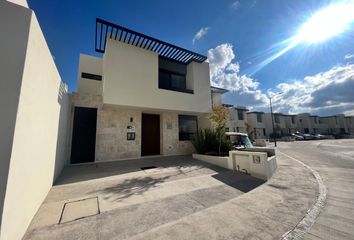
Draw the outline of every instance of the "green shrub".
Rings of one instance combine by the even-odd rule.
[[[230,140],[223,133],[221,136],[221,140],[220,155],[219,152],[219,139],[218,132],[212,129],[206,128],[207,129],[202,129],[197,132],[192,140],[192,144],[193,144],[198,154],[217,155],[223,156],[228,155],[228,153],[232,148],[232,144]]]

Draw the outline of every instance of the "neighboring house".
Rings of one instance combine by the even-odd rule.
[[[222,97],[221,99],[222,94],[227,93],[228,91],[228,90],[221,88],[213,86],[211,88],[211,100],[212,106],[218,106],[222,105]]]
[[[253,135],[254,139],[265,139],[267,135],[266,128],[266,124],[265,113],[263,112],[247,112],[247,121],[253,130]]]
[[[223,106],[227,108],[229,111],[228,119],[226,129],[227,127],[227,131],[229,131],[247,133],[246,124],[247,121],[247,117],[246,113],[248,110],[246,107],[230,105],[231,104],[223,104]]]
[[[287,134],[288,131],[286,129],[286,122],[283,114],[281,113],[273,113],[274,117],[274,125],[275,131],[279,137]],[[265,113],[266,125],[266,132],[269,138],[271,136],[273,132],[272,117],[271,113]]]
[[[320,117],[320,122],[328,125],[328,133],[331,134],[344,134],[348,133],[348,130],[346,122],[345,117],[343,114],[339,114],[339,115],[323,117]]]
[[[283,114],[283,116],[285,123],[285,133],[288,134],[294,133],[298,131],[297,120],[297,115],[289,115]]]
[[[96,19],[96,51],[104,54],[101,58],[81,54],[80,58],[78,78],[78,92],[72,94],[72,102],[74,107],[71,150],[71,163],[94,162],[134,158],[151,155],[168,155],[189,154],[195,151],[190,141],[193,134],[206,124],[205,115],[211,111],[212,93],[221,95],[223,91],[216,88],[210,89],[209,63],[205,62],[206,57],[162,41],[102,20]]]
[[[346,116],[345,119],[346,124],[348,131],[349,134],[354,135],[354,116]]]
[[[311,119],[310,118],[310,114],[308,113],[297,114],[298,119],[298,123],[299,131],[303,133],[313,133],[313,124]]]

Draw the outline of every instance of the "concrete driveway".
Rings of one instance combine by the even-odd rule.
[[[241,173],[237,173],[198,161],[194,160],[189,156],[180,156],[176,157],[170,157],[148,158],[97,164],[70,166],[65,169],[55,185],[51,190],[32,222],[26,234],[24,239],[126,239],[149,231],[155,228],[168,225],[186,217],[234,199],[264,183],[263,181]]]

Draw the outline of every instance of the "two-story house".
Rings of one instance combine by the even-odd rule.
[[[320,117],[320,122],[327,125],[328,127],[328,134],[343,134],[348,133],[348,130],[346,122],[345,117],[343,114],[339,114],[339,115],[332,116]]]
[[[71,163],[94,162],[134,158],[152,155],[168,155],[189,154],[195,151],[190,141],[193,134],[206,123],[205,117],[211,110],[212,99],[210,82],[209,67],[205,56],[126,28],[102,20],[97,18],[95,41],[97,52],[102,53],[102,57],[97,57],[81,54],[80,59],[78,77],[78,92],[72,94],[73,112],[71,151]]]
[[[254,139],[265,139],[267,135],[266,134],[266,124],[265,113],[263,112],[259,112],[253,111],[255,112],[247,112],[247,120],[248,124],[252,127],[253,131],[253,135]]]
[[[228,131],[239,132],[243,133],[247,133],[246,125],[247,119],[246,111],[247,113],[248,109],[246,107],[240,106],[236,106],[229,104],[224,104],[222,105],[228,109],[228,117],[227,126],[226,126]]]

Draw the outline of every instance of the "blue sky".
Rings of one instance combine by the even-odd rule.
[[[341,113],[354,114],[354,97],[350,90],[354,89],[354,29],[352,22],[345,32],[318,44],[299,44],[263,68],[259,68],[260,63],[287,46],[281,42],[295,35],[299,28],[314,12],[336,2],[327,0],[322,1],[316,0],[281,0],[195,1],[84,1],[53,0],[49,1],[28,0],[30,7],[35,11],[62,78],[68,85],[70,91],[76,91],[79,54],[83,53],[100,56],[94,51],[95,17],[101,18],[208,56],[211,68],[212,84],[233,90],[224,97],[225,102],[237,105],[245,105],[254,110],[267,110],[268,94],[283,92],[273,97],[275,110],[287,113],[310,112],[320,115]]]

